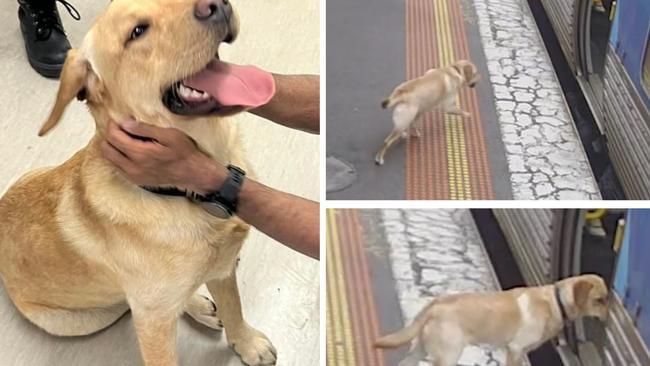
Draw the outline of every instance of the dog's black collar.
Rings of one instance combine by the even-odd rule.
[[[189,197],[188,192],[174,187],[157,187],[145,186],[141,186],[141,188],[152,193],[169,196],[185,197]]]
[[[191,201],[197,203],[210,214],[218,218],[227,219],[234,215],[236,212],[238,200],[238,196],[245,178],[245,172],[239,167],[232,165],[227,165],[228,175],[221,188],[217,191],[206,195],[202,195],[192,191],[187,191],[181,190],[175,187],[162,187],[140,186],[145,190],[152,193],[166,196],[185,197]]]
[[[562,300],[560,292],[560,288],[558,286],[554,286],[554,290],[556,301],[560,310],[562,318],[562,322],[563,324],[567,324],[571,321],[568,317],[566,309]]]

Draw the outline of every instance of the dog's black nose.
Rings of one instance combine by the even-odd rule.
[[[194,14],[197,20],[218,23],[228,23],[232,15],[232,8],[229,0],[198,0],[195,6]]]

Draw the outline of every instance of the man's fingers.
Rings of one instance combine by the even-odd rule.
[[[127,132],[123,131],[117,123],[111,121],[109,122],[106,134],[106,139],[116,148],[129,157],[136,154],[141,155],[151,154],[149,155],[157,156],[161,153],[160,149],[161,145],[154,142],[138,140],[130,136]]]
[[[132,163],[127,156],[109,142],[105,140],[101,143],[100,147],[104,157],[119,168],[120,170],[124,171],[128,170]]]
[[[125,131],[133,135],[144,137],[155,140],[161,144],[167,146],[170,144],[172,135],[174,133],[172,129],[158,127],[145,123],[136,121],[132,119],[128,119],[120,123],[120,127]]]

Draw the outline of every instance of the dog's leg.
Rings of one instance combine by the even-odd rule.
[[[410,129],[410,136],[418,138],[422,136],[421,130],[420,128],[416,126],[412,126]]]
[[[418,138],[422,136],[421,129],[417,126],[422,123],[422,114],[418,113],[411,124],[409,129],[410,131],[410,136]]]
[[[507,352],[507,357],[506,366],[521,366],[523,363],[523,352],[519,350],[518,350],[508,347]]]
[[[390,135],[386,138],[384,143],[382,147],[378,152],[375,157],[375,163],[378,165],[384,165],[384,156],[388,149],[399,139],[403,131],[393,130]]]
[[[462,333],[457,333],[452,330],[448,333],[446,333],[444,328],[436,327],[437,330],[440,334],[433,335],[425,330],[423,333],[425,337],[428,332],[429,342],[423,344],[427,355],[431,356],[434,360],[433,362],[434,366],[456,366],[459,359],[465,346],[462,339]]]
[[[383,165],[384,161],[384,156],[388,149],[398,140],[400,136],[408,137],[408,130],[409,128],[416,118],[418,114],[418,107],[407,103],[401,103],[397,105],[393,111],[393,118],[394,128],[390,135],[386,139],[382,147],[375,157],[375,163],[378,165]]]
[[[165,306],[166,299],[149,299],[146,303],[136,302],[130,302],[134,324],[137,335],[141,353],[145,366],[177,366],[176,345],[177,321],[182,309],[182,304],[177,308],[170,306]]]
[[[274,347],[270,341],[264,334],[248,325],[243,318],[239,293],[236,280],[236,276],[234,268],[231,275],[223,279],[213,280],[207,283],[207,287],[213,297],[217,303],[217,313],[223,322],[228,342],[237,354],[239,354],[245,364],[251,366],[274,365],[277,358],[277,353]]]
[[[416,366],[422,360],[426,357],[424,350],[419,341],[420,340],[416,338],[413,342],[409,351],[406,356],[397,366]]]
[[[454,104],[453,105],[445,106],[443,109],[444,113],[450,114],[464,116],[462,117],[468,118],[472,115],[468,112],[463,110],[458,106]]]
[[[184,311],[191,317],[198,322],[210,328],[217,330],[223,330],[223,323],[217,316],[217,308],[215,303],[208,298],[195,293],[187,302],[185,305]]]

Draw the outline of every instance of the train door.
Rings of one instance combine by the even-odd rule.
[[[631,94],[638,94],[646,108],[638,108],[642,110],[650,111],[650,0],[626,0],[619,2],[616,12],[614,27],[610,41],[628,76],[635,90]]]
[[[577,77],[587,100],[596,115],[596,121],[600,124],[603,93],[604,88],[603,83],[605,68],[605,62],[613,16],[616,8],[616,0],[577,0],[575,14],[576,18],[574,23],[576,28],[574,31],[576,51],[576,67]]]
[[[650,345],[650,290],[650,269],[648,265],[650,257],[650,246],[648,242],[650,235],[650,210],[630,210],[627,215],[626,222],[625,236],[615,272],[614,283],[614,290],[616,295],[612,300],[612,306],[616,318],[623,319],[635,325],[637,332],[634,336],[630,336],[627,342],[632,351],[629,353],[627,361],[631,364],[646,365],[650,364],[650,357],[647,352]]]
[[[582,273],[596,273],[603,277],[611,288],[610,309],[610,316],[606,325],[592,319],[585,318],[564,329],[563,337],[565,344],[557,348],[565,360],[573,358],[577,361],[569,364],[588,366],[638,366],[650,364],[650,354],[647,347],[650,343],[650,269],[647,262],[650,257],[650,247],[646,244],[650,236],[650,210],[565,210],[556,214],[552,231],[551,250],[553,254],[551,261],[551,272],[554,280]],[[591,225],[598,221],[598,231]]]

